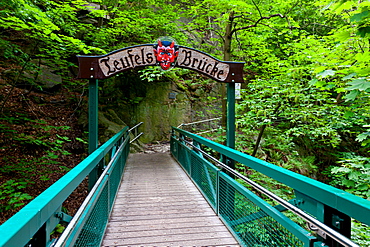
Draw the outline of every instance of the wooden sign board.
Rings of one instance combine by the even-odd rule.
[[[85,79],[105,79],[127,70],[139,67],[159,65],[161,62],[158,57],[154,44],[145,44],[121,49],[102,56],[78,56],[79,66],[79,71],[78,78]],[[182,46],[176,46],[174,49],[176,53],[176,59],[174,59],[172,63],[173,67],[178,67],[193,70],[203,74],[219,82],[224,82],[228,83],[233,82],[243,82],[243,69],[244,63],[240,62],[235,62],[221,61],[203,52],[190,48]]]

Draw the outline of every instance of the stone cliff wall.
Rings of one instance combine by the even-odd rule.
[[[176,127],[183,123],[187,123],[209,118],[219,117],[221,110],[221,100],[218,95],[221,83],[206,84],[194,83],[188,85],[181,82],[174,82],[174,80],[163,80],[148,82],[140,79],[137,73],[128,73],[108,81],[103,81],[99,82],[99,133],[100,143],[103,143],[122,127],[127,126],[131,127],[140,122],[144,122],[139,128],[139,132],[144,132],[144,135],[140,137],[140,141],[144,143],[150,143],[158,141],[169,141],[172,126]],[[208,96],[212,97],[213,101],[207,100]],[[87,119],[86,112],[84,118]]]

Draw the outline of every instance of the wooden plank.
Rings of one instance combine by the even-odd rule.
[[[112,212],[112,216],[120,216],[139,215],[161,215],[166,214],[164,215],[178,214],[199,213],[201,214],[207,212],[211,214],[213,214],[213,210],[208,207],[187,207],[184,206],[180,207],[172,208],[174,207],[151,208],[136,208],[138,209],[130,208],[132,209],[115,210]]]
[[[200,246],[239,246],[236,240],[220,220],[180,166],[173,160],[169,153],[155,153],[153,154],[130,154],[123,178],[110,218],[105,234],[102,246]]]
[[[224,232],[224,228],[223,224],[218,226],[209,226],[207,227],[203,226],[199,227],[195,226],[191,227],[186,227],[182,226],[177,228],[157,229],[151,229],[150,227],[144,228],[142,228],[141,235],[140,237],[147,237],[162,236],[164,235],[168,237],[171,235],[180,235],[194,233],[202,234],[205,233],[211,233]],[[107,238],[109,236],[110,239],[121,239],[124,235],[124,238],[128,238],[126,239],[137,237],[137,235],[136,231],[129,231],[125,231],[111,232],[107,232],[106,234]]]
[[[235,239],[231,238],[229,233],[225,232],[209,232],[205,235],[203,232],[199,233],[190,233],[182,232],[184,233],[170,235],[146,236],[140,236],[136,235],[135,237],[126,237],[121,234],[117,236],[119,238],[110,237],[109,241],[105,241],[104,244],[109,246],[114,245],[131,245],[140,244],[144,246],[151,245],[172,245],[174,241],[176,243],[180,243],[191,240],[194,245],[198,245],[198,241],[203,241],[207,240],[208,245],[233,244],[235,244]]]
[[[115,210],[112,212],[112,216],[123,216],[138,215],[136,216],[143,215],[164,215],[193,214],[197,214],[201,215],[204,214],[208,214],[212,215],[214,213],[212,209],[208,207],[198,208],[180,208],[182,209],[177,208],[173,209],[169,207],[168,207],[164,209],[152,208],[154,209],[144,210]]]
[[[165,215],[167,214],[143,215],[132,215],[114,216],[112,215],[110,219],[113,221],[122,220],[130,221],[131,220],[141,220],[148,219],[150,215],[150,219],[159,219],[165,217],[170,217],[174,219],[179,218],[195,217],[206,216],[214,216],[214,213],[212,212],[204,212],[202,213],[185,213],[171,214]]]
[[[148,219],[132,221],[110,221],[110,225],[112,226],[111,230],[116,232],[117,228],[125,228],[142,226],[149,225],[153,228],[160,228],[160,229],[169,227],[173,227],[177,225],[179,225],[196,224],[200,226],[208,226],[212,225],[216,226],[219,225],[223,225],[223,223],[217,219],[216,219],[212,216],[201,216],[203,217],[189,218],[176,218],[178,219],[170,218],[152,219]],[[111,228],[107,228],[107,232],[109,229]]]
[[[168,230],[184,229],[189,228],[196,228],[215,229],[218,227],[222,227],[223,230],[224,225],[220,222],[206,222],[201,220],[195,221],[185,221],[190,218],[186,218],[182,221],[166,222],[161,222],[158,224],[153,224],[153,220],[149,221],[150,220],[136,221],[126,222],[125,224],[121,224],[121,222],[111,222],[112,228],[107,229],[106,233],[121,232],[121,233],[132,232],[152,230],[157,230],[161,231]]]

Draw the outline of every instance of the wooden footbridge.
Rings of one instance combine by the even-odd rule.
[[[208,204],[199,191],[186,174],[167,151],[166,153],[142,154],[129,154],[127,165],[105,233],[102,246],[191,246],[195,244],[203,246],[240,246],[236,240]]]
[[[125,128],[96,150],[72,170],[27,205],[9,220],[0,226],[0,246],[8,247],[35,246],[181,246],[295,246],[307,246],[311,247],[326,246],[362,246],[352,236],[351,223],[354,219],[370,226],[370,201],[361,198],[237,151],[181,129],[173,127],[171,138],[170,152],[149,154],[145,153],[129,154],[130,146],[130,130]],[[229,166],[235,162],[240,168],[262,173],[286,186],[292,188],[292,196],[290,200],[284,200]],[[89,195],[73,217],[61,210],[63,203],[74,190],[88,176],[91,186]],[[58,223],[67,227],[58,238],[51,234]]]

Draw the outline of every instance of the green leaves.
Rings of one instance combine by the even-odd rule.
[[[365,79],[356,79],[346,84],[351,85],[351,87],[348,87],[347,90],[354,90],[365,91],[369,89],[370,87],[370,81],[369,81]]]
[[[328,70],[326,70],[317,74],[318,77],[324,78],[329,76],[333,76],[335,75],[335,71],[330,69]]]
[[[13,210],[25,204],[26,202],[27,201],[32,199],[33,197],[28,194],[21,191],[23,189],[27,186],[27,182],[18,181],[11,179],[13,180],[8,180],[2,184],[0,186],[0,212],[2,212],[6,210]]]
[[[332,168],[331,173],[337,178],[333,182],[334,184],[346,187],[348,191],[363,197],[366,198],[370,198],[370,159],[365,157],[358,156],[352,153],[343,153],[342,161],[338,162],[342,165],[341,166]]]
[[[358,90],[354,90],[350,91],[347,95],[346,93],[345,99],[348,101],[354,101],[360,93],[360,91]]]
[[[349,101],[353,101],[362,93],[360,92],[365,92],[369,93],[370,91],[370,81],[369,81],[366,79],[356,79],[354,80],[349,82],[346,84],[351,86],[345,89],[349,91],[349,92],[345,97],[346,100]]]
[[[369,14],[369,1],[363,2],[348,0],[327,5],[323,10],[328,13],[334,13],[343,17],[344,22],[340,22],[333,31],[330,36],[323,37],[316,45],[316,49],[320,53],[312,55],[315,59],[315,65],[312,71],[317,79],[317,81],[312,81],[310,84],[319,88],[327,90],[329,84],[338,93],[342,93],[347,92],[344,98],[347,102],[356,100],[364,97],[368,97],[370,65],[369,45],[366,36],[368,26]],[[361,35],[355,35],[360,33],[361,31]]]
[[[370,138],[370,132],[366,132],[359,134],[356,139],[356,141],[362,142],[368,138]]]
[[[351,16],[350,21],[353,22],[360,22],[366,18],[369,17],[369,13],[370,14],[369,10],[366,10],[360,13],[354,14],[355,15]]]

